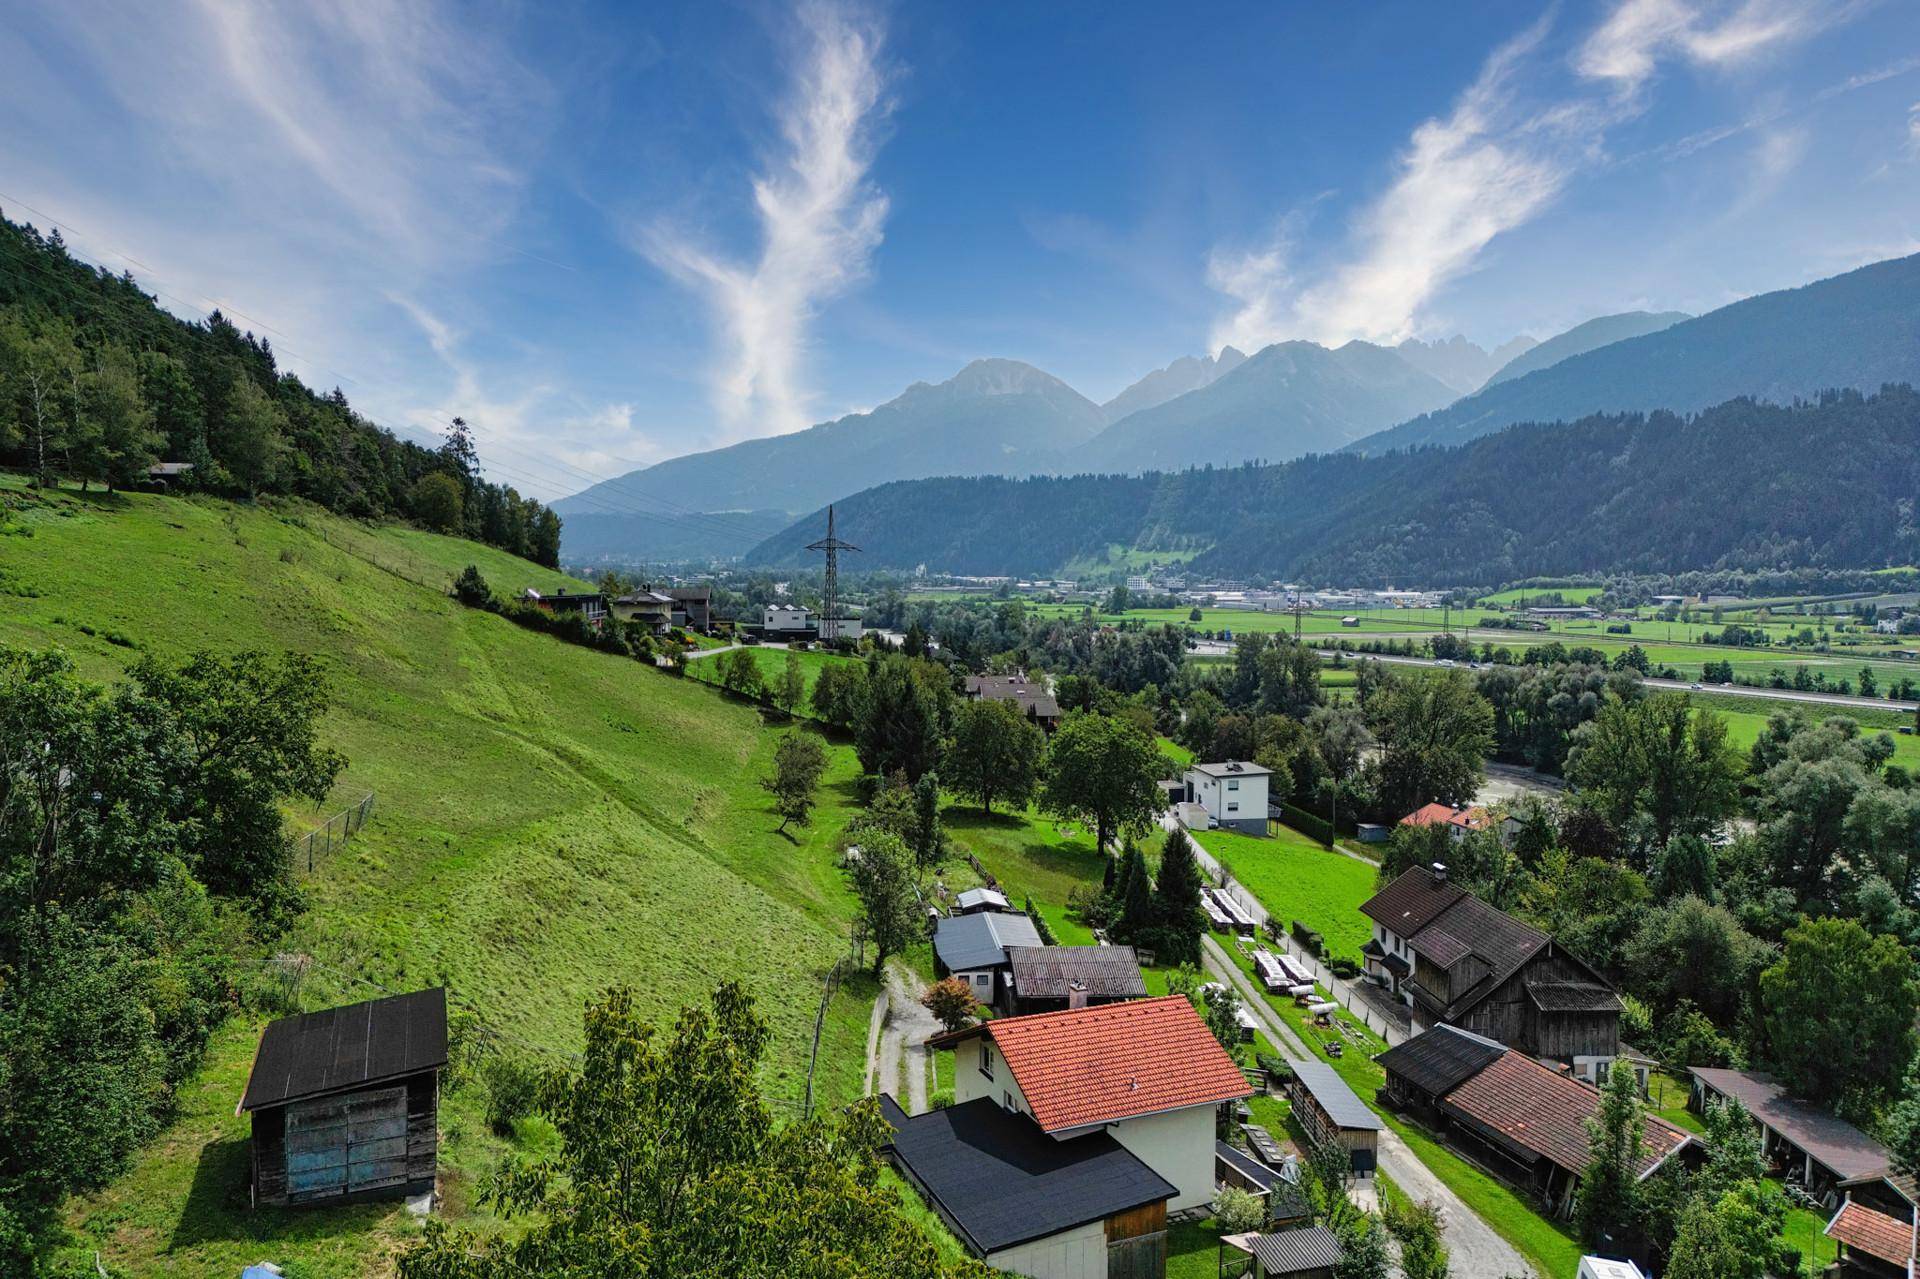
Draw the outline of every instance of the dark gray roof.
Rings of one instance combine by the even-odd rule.
[[[1441,968],[1453,969],[1456,984],[1464,971],[1471,979],[1440,1013],[1446,1021],[1461,1017],[1551,943],[1549,937],[1436,876],[1425,866],[1411,867],[1360,907],[1364,914],[1408,941],[1414,952]],[[1414,983],[1415,992],[1438,1004],[1438,997]]]
[[[1378,1130],[1383,1126],[1380,1120],[1360,1099],[1331,1065],[1316,1059],[1289,1059],[1288,1064],[1308,1092],[1336,1125],[1344,1129]]]
[[[1268,776],[1272,770],[1259,764],[1246,761],[1224,761],[1222,762],[1196,763],[1190,766],[1192,770],[1211,776],[1224,778],[1233,777]]]
[[[1226,1142],[1216,1140],[1216,1160],[1231,1167],[1243,1177],[1264,1191],[1269,1191],[1283,1180],[1281,1174],[1255,1158],[1250,1154],[1235,1147]]]
[[[1134,947],[1120,946],[1075,946],[1007,947],[1007,953],[1015,995],[1021,998],[1060,999],[1069,998],[1071,982],[1081,981],[1090,997],[1101,999],[1145,998],[1147,991]]]
[[[1714,1092],[1740,1100],[1751,1115],[1844,1180],[1876,1173],[1888,1167],[1891,1157],[1887,1148],[1852,1124],[1811,1104],[1788,1096],[1783,1086],[1770,1074],[1745,1070],[1695,1067],[1691,1074]]]
[[[1337,1266],[1344,1257],[1337,1236],[1326,1226],[1311,1226],[1258,1235],[1251,1242],[1251,1246],[1265,1273],[1270,1276],[1294,1274],[1299,1272]]]
[[[1439,1025],[1411,1038],[1381,1054],[1375,1059],[1390,1075],[1402,1078],[1415,1089],[1436,1097],[1444,1094],[1500,1057],[1507,1050],[1497,1042],[1448,1025]]]
[[[435,988],[277,1020],[264,1029],[240,1109],[249,1110],[390,1081],[445,1066],[448,1054],[445,988]]]
[[[1024,914],[984,913],[941,918],[936,925],[934,939],[936,954],[949,971],[957,972],[999,966],[1006,962],[1006,948],[1010,946],[1040,946],[1042,941],[1031,919]]]
[[[889,1096],[882,1098],[882,1111],[895,1130],[890,1146],[900,1167],[976,1254],[982,1256],[1174,1197],[1178,1191],[1103,1130],[1061,1141],[1048,1136],[1030,1116],[1008,1111],[989,1099],[981,1099],[907,1118]]]
[[[1620,1012],[1623,1005],[1614,991],[1600,983],[1568,982],[1530,982],[1525,986],[1529,999],[1542,1012]]]

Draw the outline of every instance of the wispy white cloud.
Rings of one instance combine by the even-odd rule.
[[[1208,282],[1234,304],[1213,328],[1212,347],[1232,344],[1248,349],[1292,337],[1335,343],[1357,338],[1391,343],[1416,333],[1424,311],[1447,284],[1470,271],[1493,240],[1539,216],[1575,175],[1603,159],[1607,132],[1646,110],[1644,88],[1663,61],[1677,59],[1704,68],[1731,68],[1814,32],[1848,7],[1836,0],[1620,0],[1572,54],[1573,82],[1547,94],[1522,92],[1522,74],[1537,70],[1551,14],[1498,48],[1448,113],[1417,126],[1399,157],[1388,189],[1352,216],[1346,248],[1321,265],[1302,266],[1290,251],[1295,227],[1285,219],[1274,238],[1249,250],[1217,247],[1208,264]],[[1804,130],[1769,130],[1756,156],[1755,184],[1781,181],[1806,150]],[[1745,123],[1695,135],[1674,146],[1698,150],[1773,118],[1769,113]]]
[[[752,260],[731,260],[676,227],[656,223],[641,229],[640,245],[651,262],[708,299],[722,340],[714,374],[715,402],[729,437],[783,433],[807,426],[810,397],[801,370],[810,326],[820,306],[866,277],[881,237],[889,202],[868,177],[888,109],[882,33],[875,22],[822,0],[801,9],[794,84],[779,110],[782,152],[769,158],[751,186],[762,244]]]

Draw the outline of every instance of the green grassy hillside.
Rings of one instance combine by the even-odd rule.
[[[327,805],[294,821],[308,827],[371,789],[379,798],[368,830],[300,876],[310,908],[279,946],[316,957],[303,1003],[311,1008],[443,981],[511,1049],[556,1065],[578,1044],[582,1000],[610,983],[629,983],[662,1019],[727,975],[750,980],[776,1033],[764,1085],[777,1106],[797,1111],[826,970],[845,949],[851,897],[833,863],[832,842],[851,811],[852,751],[837,745],[816,826],[784,839],[758,788],[778,732],[753,709],[635,662],[573,647],[452,602],[445,589],[454,571],[473,562],[501,593],[561,582],[558,575],[464,541],[343,521],[309,506],[247,507],[200,499],[34,493],[0,477],[0,645],[67,648],[93,677],[109,680],[142,652],[291,648],[322,656],[334,682],[325,738],[351,761]],[[382,1207],[258,1214],[245,1212],[246,1123],[232,1113],[257,1036],[244,1020],[216,1035],[201,1075],[182,1091],[180,1119],[121,1182],[71,1208],[70,1221],[83,1246],[123,1273],[223,1277],[261,1258],[281,1261],[291,1279],[386,1274],[393,1249],[414,1229],[401,1209]],[[502,1147],[484,1129],[478,1088],[453,1090],[443,1112],[443,1174],[456,1215]],[[847,983],[826,1020],[819,1089],[829,1103],[859,1092],[870,986]]]

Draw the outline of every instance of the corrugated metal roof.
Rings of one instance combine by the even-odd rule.
[[[1288,1064],[1309,1093],[1335,1124],[1343,1128],[1362,1130],[1379,1130],[1384,1126],[1371,1109],[1367,1107],[1331,1065],[1314,1059],[1289,1059]]]
[[[1069,998],[1071,982],[1081,982],[1089,997],[1103,999],[1143,999],[1148,993],[1133,946],[1066,946],[1008,947],[1007,952],[1014,992],[1018,998]]]
[[[1451,1026],[1435,1026],[1374,1058],[1390,1076],[1397,1076],[1419,1091],[1437,1097],[1447,1092],[1501,1056],[1507,1050],[1495,1041]]]
[[[1599,1108],[1599,1089],[1552,1069],[1519,1052],[1508,1051],[1444,1096],[1441,1108],[1514,1149],[1536,1155],[1575,1175],[1583,1174],[1592,1153],[1586,1125]],[[1643,1114],[1643,1152],[1635,1170],[1644,1177],[1692,1139],[1688,1134],[1660,1117]]]
[[[1006,962],[1005,950],[1009,946],[1040,946],[1042,941],[1031,919],[1023,914],[987,912],[940,919],[935,928],[934,944],[937,955],[949,971],[960,972],[998,966]]]
[[[1310,1226],[1258,1235],[1250,1241],[1253,1252],[1267,1276],[1289,1275],[1308,1270],[1338,1266],[1344,1255],[1337,1238],[1326,1226]]]

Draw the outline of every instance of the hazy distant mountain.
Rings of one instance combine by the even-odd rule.
[[[782,511],[743,511],[684,513],[659,511],[642,514],[592,510],[584,508],[565,516],[562,531],[562,559],[572,567],[589,567],[599,564],[628,565],[698,561],[738,557],[791,522],[791,513]]]
[[[1247,360],[1247,356],[1232,346],[1225,346],[1217,357],[1183,357],[1163,368],[1147,374],[1101,406],[1106,422],[1113,423],[1133,413],[1157,406],[1186,393],[1206,387]]]
[[[1872,391],[1894,381],[1920,384],[1920,254],[1879,263],[1805,286],[1756,296],[1653,333],[1616,342],[1485,389],[1447,407],[1359,441],[1351,451],[1373,453],[1428,444],[1457,444],[1522,421],[1571,421],[1593,413],[1662,409],[1690,413],[1743,395],[1782,404],[1842,386]]]
[[[802,512],[877,483],[935,475],[1020,474],[1044,468],[1046,461],[1091,439],[1104,425],[1100,408],[1056,378],[1018,360],[984,359],[969,364],[954,377],[937,385],[917,383],[881,407],[794,432],[676,458],[602,483],[553,505],[564,515],[591,514],[668,502],[677,510]]]
[[[1514,379],[1606,345],[1660,331],[1693,317],[1687,313],[1635,311],[1590,319],[1542,343],[1535,344],[1499,368],[1484,383],[1489,386]]]
[[[1502,366],[1533,348],[1537,344],[1531,337],[1523,335],[1500,345],[1490,352],[1459,335],[1449,339],[1428,342],[1417,339],[1406,339],[1393,348],[1407,362],[1460,394],[1468,394],[1480,388]]]
[[[1232,465],[1251,460],[1282,461],[1310,452],[1335,450],[1388,424],[1451,402],[1456,394],[1445,384],[1413,367],[1393,350],[1357,341],[1333,350],[1309,342],[1293,341],[1266,347],[1209,385],[1118,420],[1070,457],[1063,469],[1114,472],[1176,469],[1207,464]]]

